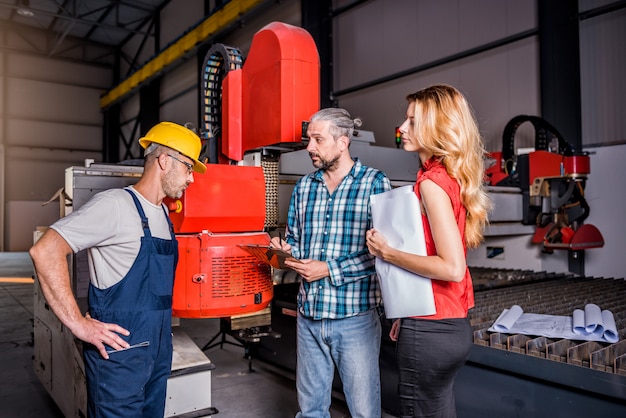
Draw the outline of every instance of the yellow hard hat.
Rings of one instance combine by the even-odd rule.
[[[140,145],[145,149],[152,143],[163,145],[179,152],[183,155],[193,160],[194,163],[193,168],[194,171],[203,174],[206,170],[206,166],[198,160],[201,149],[201,140],[194,132],[187,128],[172,122],[160,122],[149,130],[144,137],[139,139]]]

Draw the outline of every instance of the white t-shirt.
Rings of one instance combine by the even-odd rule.
[[[97,194],[77,210],[54,223],[51,227],[63,237],[74,252],[88,249],[88,260],[91,282],[96,288],[105,289],[119,282],[127,273],[133,264],[140,248],[140,238],[144,235],[140,217],[133,200],[129,193],[123,189],[111,189]],[[152,204],[130,186],[131,191],[137,196],[148,220],[152,236],[170,240],[171,236],[166,216],[162,206]]]

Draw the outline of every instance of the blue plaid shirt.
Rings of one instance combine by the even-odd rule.
[[[365,240],[366,231],[372,227],[369,196],[391,190],[390,182],[384,173],[379,170],[362,165],[356,158],[354,166],[332,194],[328,192],[321,169],[301,178],[294,188],[289,208],[286,241],[292,245],[292,253],[296,258],[321,260],[327,262],[331,276],[309,283],[302,279],[298,298],[298,306],[300,313],[313,319],[336,319],[350,317],[380,305],[381,298],[375,271],[374,257],[369,254]]]

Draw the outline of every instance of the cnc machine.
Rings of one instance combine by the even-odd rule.
[[[260,328],[270,326],[269,306],[273,295],[272,268],[241,248],[241,244],[269,244],[268,228],[277,223],[278,157],[281,152],[293,150],[301,141],[302,122],[319,109],[319,60],[314,41],[304,29],[277,22],[268,25],[255,34],[245,64],[239,50],[218,44],[211,47],[204,61],[200,97],[201,136],[204,140],[202,158],[208,165],[205,175],[195,175],[195,181],[180,199],[166,201],[179,243],[179,260],[176,272],[173,300],[173,324],[177,325],[178,318],[220,318],[224,322],[223,334],[238,330],[236,337],[243,342],[255,341],[270,333]],[[35,372],[66,417],[86,417],[86,394],[81,342],[68,332],[50,310],[36,284],[35,289]],[[209,343],[202,350],[175,325],[172,373],[168,381],[165,416],[208,416],[218,412],[211,404],[210,370],[214,367],[202,351],[210,348]],[[61,207],[66,211],[76,210],[98,191],[135,184],[143,169],[134,165],[111,165],[86,163],[85,167],[67,168],[64,194],[60,193]],[[89,276],[86,267],[86,253],[79,253],[72,260],[72,287],[82,310],[86,311]]]
[[[269,234],[283,228],[292,187],[300,176],[313,170],[302,143],[302,125],[319,107],[319,60],[314,42],[306,30],[275,22],[255,34],[245,63],[238,49],[218,44],[209,49],[202,68],[199,133],[204,142],[202,159],[207,162],[207,174],[199,175],[180,199],[166,201],[179,240],[180,256],[174,288],[174,316],[181,318],[220,318],[221,332],[199,352],[224,342],[227,333],[248,347],[250,356],[295,373],[295,324],[297,280],[288,270],[274,269],[243,250],[241,244],[269,244]],[[493,165],[486,172],[495,206],[484,246],[467,254],[476,294],[476,307],[469,313],[474,330],[474,344],[467,365],[462,370],[455,387],[460,417],[511,416],[626,416],[626,348],[623,341],[616,344],[595,344],[492,333],[486,331],[503,309],[515,302],[534,312],[569,316],[573,307],[593,302],[613,311],[621,338],[626,332],[626,307],[622,297],[626,288],[623,280],[584,278],[580,261],[584,251],[603,246],[602,234],[593,226],[585,223],[590,208],[584,198],[585,181],[590,172],[588,155],[574,151],[548,123],[538,118],[521,115],[506,126],[502,152],[491,154]],[[80,416],[82,403],[80,345],[52,317],[39,293],[35,297],[35,366],[38,375],[67,416]],[[385,170],[394,186],[413,183],[420,163],[414,154],[386,147],[373,147],[373,136],[363,130],[352,144],[351,153],[366,164]],[[217,412],[210,409],[210,375],[185,377],[185,367],[173,368],[166,410],[168,417],[207,407],[207,414]],[[74,169],[73,187],[94,190],[133,183],[138,168],[99,167]],[[394,414],[397,404],[394,344],[388,339],[389,321],[383,318],[383,343],[380,356],[383,409]],[[515,154],[513,138],[518,125],[530,120],[537,132],[535,148],[530,154]],[[210,363],[203,354],[198,363],[208,373]],[[81,278],[80,262],[75,263],[73,275]],[[181,406],[182,392],[195,388]],[[80,292],[84,281],[76,280],[75,291]],[[209,406],[195,402],[208,396]],[[74,208],[82,202],[74,194]],[[68,390],[67,381],[72,381],[74,390]],[[98,188],[90,184],[100,178]]]

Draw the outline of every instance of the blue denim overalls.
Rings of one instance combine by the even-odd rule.
[[[104,360],[93,345],[85,344],[84,349],[85,370],[87,379],[88,418],[133,417],[155,418],[164,416],[167,379],[171,371],[172,349],[171,312],[174,275],[178,256],[177,243],[171,222],[164,208],[170,228],[172,240],[152,238],[147,218],[139,201],[134,193],[126,189],[131,195],[141,218],[144,233],[136,260],[124,278],[118,283],[108,289],[99,289],[89,284],[89,311],[91,316],[99,321],[118,324],[130,331],[130,336],[126,338],[133,348],[109,353],[109,360]]]

